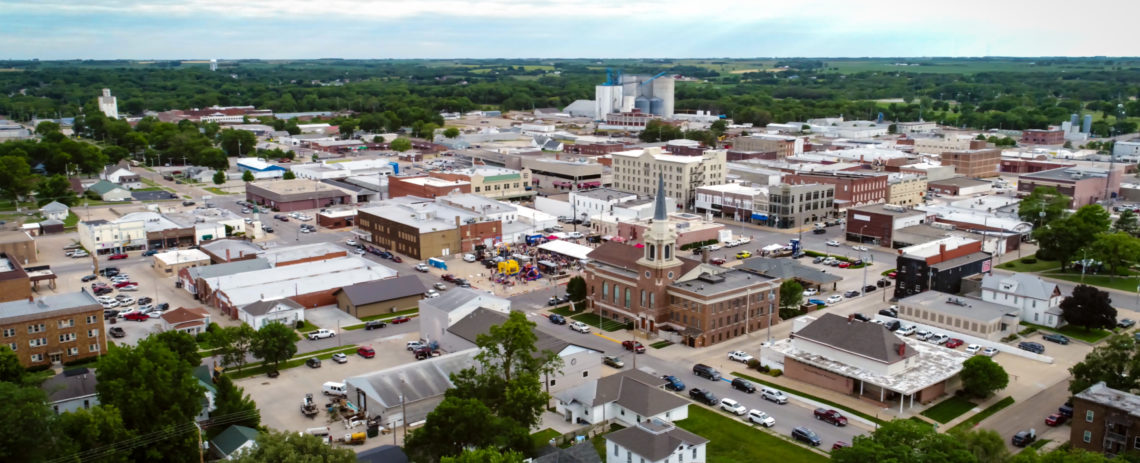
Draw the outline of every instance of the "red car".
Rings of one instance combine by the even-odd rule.
[[[408,322],[411,320],[410,317],[404,316],[398,316],[400,317],[393,318],[390,322],[390,323],[395,324],[400,324]]]
[[[132,312],[122,317],[127,320],[138,321],[140,322],[148,320],[150,317],[146,314],[136,312]]]
[[[107,259],[110,260],[118,260],[127,259],[129,255],[125,254],[113,254]]]
[[[635,351],[637,353],[641,354],[645,352],[645,348],[640,342],[634,341],[627,341],[622,341],[622,347],[627,350]]]
[[[375,356],[375,352],[373,348],[368,346],[362,346],[357,348],[357,354],[365,358],[372,358]]]
[[[399,256],[393,255],[391,259],[393,262],[397,263],[401,263],[404,261]]]
[[[136,285],[137,287],[137,283],[129,281],[122,281],[124,282],[115,283],[113,286],[116,288],[122,288],[126,286],[132,285]]]
[[[1067,420],[1066,416],[1059,413],[1055,413],[1048,416],[1045,420],[1045,424],[1049,426],[1058,426],[1062,424]]]
[[[722,265],[726,263],[726,259],[722,258],[712,258],[714,259],[710,259],[710,263],[714,265]]]
[[[851,266],[851,264],[847,262],[841,262],[838,264],[838,268],[847,268]]]
[[[956,348],[964,344],[964,341],[960,339],[955,338],[951,338],[945,343],[945,347],[950,348]]]
[[[448,282],[452,282],[456,279],[455,275],[451,274],[442,274],[441,279]]]
[[[897,272],[891,271],[893,272],[888,273],[888,275],[887,276],[892,279],[895,279],[897,276]]]

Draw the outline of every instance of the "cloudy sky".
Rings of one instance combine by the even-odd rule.
[[[511,58],[738,57],[985,56],[1140,56],[1140,43],[1129,35],[1140,8],[1139,1],[1086,0],[1078,2],[1014,0],[883,0],[873,1],[835,0],[293,0],[0,0],[0,59],[66,59],[321,58]]]

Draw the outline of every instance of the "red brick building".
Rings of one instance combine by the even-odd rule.
[[[1071,422],[1070,443],[1074,448],[1103,453],[1110,456],[1122,454],[1138,447],[1140,443],[1140,396],[1107,387],[1104,382],[1099,382],[1072,397],[1073,417]]]
[[[1073,166],[1073,164],[1061,163],[1032,159],[1002,159],[1000,165],[1000,171],[1003,173],[1009,173],[1022,174],[1039,172],[1041,171]]]
[[[1064,132],[1061,130],[1051,130],[1029,129],[1023,131],[1020,143],[1024,144],[1043,145],[1062,145],[1064,142]]]
[[[454,191],[465,193],[471,193],[471,183],[463,180],[446,180],[425,175],[415,176],[389,176],[389,198],[395,198],[405,196],[415,196],[425,198],[433,198],[447,195]]]
[[[835,186],[835,202],[844,201],[853,206],[859,206],[885,202],[889,194],[888,175],[884,173],[821,172],[801,172],[784,176],[783,182],[787,184],[826,184]]]
[[[971,178],[982,178],[999,176],[999,167],[1001,159],[1001,149],[979,149],[977,150],[953,151],[943,152],[940,156],[943,166],[954,166],[956,174]]]

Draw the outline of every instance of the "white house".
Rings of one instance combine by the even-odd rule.
[[[69,214],[69,207],[57,201],[52,201],[41,208],[40,211],[46,220],[58,220],[62,221],[66,220]]]
[[[47,401],[55,413],[73,412],[80,409],[89,409],[93,406],[101,404],[95,388],[97,383],[95,370],[87,368],[79,368],[77,369],[67,370],[44,381],[40,386],[47,396]]]
[[[1016,273],[1009,275],[987,275],[982,278],[982,300],[998,304],[1021,309],[1021,320],[1027,322],[1055,328],[1065,324],[1060,307],[1063,296],[1058,286],[1033,275]]]
[[[124,167],[110,167],[103,177],[104,179],[130,190],[143,188],[144,184],[141,181],[141,177],[137,174]]]
[[[646,420],[636,426],[605,434],[606,463],[627,463],[631,462],[646,463],[664,463],[669,462],[702,463],[706,462],[706,445],[710,440],[676,427],[673,423],[663,420]]]
[[[556,410],[569,423],[599,423],[612,419],[627,427],[632,427],[644,421],[655,419],[673,421],[687,419],[689,401],[662,389],[666,381],[657,376],[633,369],[570,388],[554,395],[557,401]]]
[[[283,298],[271,300],[263,300],[246,305],[238,309],[240,320],[257,330],[271,323],[284,323],[289,326],[295,326],[296,321],[304,321],[304,307],[291,299]]]
[[[162,321],[163,331],[181,331],[193,336],[205,331],[211,321],[209,312],[205,308],[198,307],[196,308],[180,308],[164,313],[161,317]]]

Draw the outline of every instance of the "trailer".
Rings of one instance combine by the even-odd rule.
[[[307,393],[304,398],[300,407],[301,413],[305,416],[311,419],[315,418],[316,415],[319,414],[319,410],[314,401],[311,393]]]

